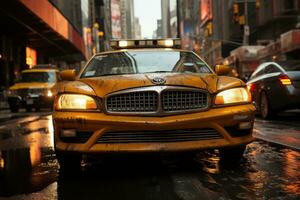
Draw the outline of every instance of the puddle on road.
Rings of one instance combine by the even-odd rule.
[[[53,149],[53,130],[52,119],[51,115],[46,117],[39,117],[29,118],[20,122],[0,127],[0,196],[9,196],[17,194],[29,193],[40,190],[56,180],[58,166]]]
[[[0,196],[9,196],[17,194],[30,193],[41,190],[51,183],[56,181],[57,173],[57,165],[53,150],[50,148],[37,149],[29,147],[29,148],[14,149],[2,151],[0,151]]]

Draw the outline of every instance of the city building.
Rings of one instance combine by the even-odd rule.
[[[50,63],[55,64],[62,68],[67,68],[81,65],[81,61],[86,59],[86,55],[83,36],[81,8],[81,0],[72,1],[44,0],[21,0],[19,1],[5,1],[0,3],[0,26],[2,27],[0,31],[0,85],[6,87],[12,84],[19,74],[21,70],[31,67],[38,63]]]
[[[107,0],[104,2],[110,5],[110,14],[106,14],[106,19],[110,19],[112,20],[108,20],[111,24],[111,39],[133,39],[135,36],[135,26],[134,5],[134,0]]]
[[[142,39],[141,26],[140,22],[138,17],[135,17],[134,27],[135,25],[134,31],[135,31],[134,35],[134,39]]]
[[[162,20],[160,19],[158,19],[157,22],[157,28],[153,37],[154,38],[163,38],[162,24]]]
[[[134,0],[121,0],[120,8],[121,10],[121,25],[122,39],[134,39],[135,35],[135,26],[134,7]]]
[[[200,25],[199,18],[199,9],[200,1],[198,0],[179,0],[177,1],[178,7],[178,23],[180,35],[180,37],[182,41],[182,48],[190,50],[194,50],[195,52],[199,54],[199,48],[200,34],[199,23]]]
[[[162,36],[163,38],[167,38],[170,37],[170,0],[161,0],[161,15],[162,31]]]

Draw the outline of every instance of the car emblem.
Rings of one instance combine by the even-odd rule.
[[[164,78],[156,77],[152,79],[152,83],[157,85],[161,85],[165,83],[166,81]]]

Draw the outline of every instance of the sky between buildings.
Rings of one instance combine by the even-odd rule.
[[[140,20],[141,27],[142,37],[151,38],[152,38],[153,34],[153,33],[157,28],[157,19],[161,19],[161,0],[134,0],[134,2],[135,16],[139,18]]]

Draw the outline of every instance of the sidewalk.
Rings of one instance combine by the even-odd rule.
[[[0,110],[5,110],[9,109],[9,106],[7,102],[5,101],[0,101]]]

